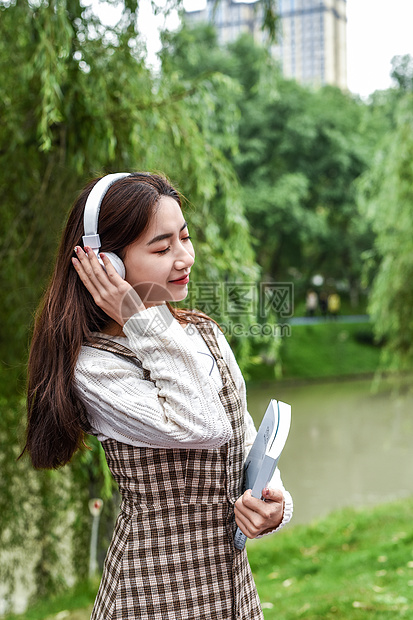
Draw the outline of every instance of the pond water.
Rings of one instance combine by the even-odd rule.
[[[292,404],[292,424],[289,437],[279,463],[284,485],[292,493],[294,501],[294,523],[305,523],[322,516],[335,509],[348,506],[361,507],[386,502],[413,494],[413,376],[399,379],[383,380],[375,391],[370,379],[320,383],[293,386],[276,382],[260,387],[249,385],[247,389],[249,410],[258,425],[271,397]]]

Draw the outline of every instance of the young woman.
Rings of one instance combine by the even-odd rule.
[[[216,323],[201,313],[175,309],[168,303],[184,300],[195,254],[177,191],[161,176],[140,173],[109,175],[88,185],[74,205],[65,228],[53,277],[36,321],[29,362],[28,401],[28,427],[26,447],[36,468],[51,468],[65,465],[82,443],[85,432],[96,435],[102,443],[111,472],[119,485],[122,503],[92,615],[92,620],[238,618],[250,620],[263,617],[245,550],[238,551],[232,544],[236,525],[250,538],[279,529],[292,517],[292,499],[282,484],[278,468],[263,501],[252,498],[249,490],[242,494],[242,466],[256,432],[246,405],[245,383],[231,350]]]

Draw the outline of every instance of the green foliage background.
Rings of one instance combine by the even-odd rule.
[[[120,170],[164,171],[191,201],[187,206],[187,215],[201,258],[193,272],[199,281],[220,280],[255,282],[260,279],[241,202],[241,192],[234,170],[207,130],[201,114],[197,119],[194,113],[201,100],[209,114],[213,114],[221,94],[233,87],[218,75],[195,82],[190,88],[173,74],[151,74],[144,62],[145,52],[136,29],[136,3],[124,3],[122,18],[116,27],[108,29],[76,0],[41,2],[20,2],[0,3],[0,153],[1,219],[0,230],[2,267],[0,275],[2,291],[0,353],[3,414],[0,419],[2,478],[1,549],[11,549],[10,557],[0,563],[0,579],[12,593],[16,579],[25,579],[18,570],[31,544],[33,551],[27,574],[35,572],[34,596],[53,591],[72,578],[81,579],[86,576],[89,533],[88,498],[102,494],[108,508],[117,503],[99,445],[75,459],[72,467],[62,472],[33,473],[27,461],[15,462],[22,445],[24,367],[34,312],[49,275],[66,214],[78,191],[89,178],[101,173]],[[250,344],[246,338],[238,344],[240,360],[247,358]],[[232,139],[230,123],[221,138],[230,144]],[[110,534],[114,509],[105,512]]]
[[[34,597],[55,591],[68,582],[86,577],[89,533],[88,499],[100,494],[105,500],[102,549],[108,544],[117,501],[101,450],[96,442],[62,472],[33,472],[25,459],[15,463],[22,444],[23,397],[25,365],[34,313],[51,270],[58,241],[69,207],[85,182],[97,174],[122,170],[163,171],[188,199],[185,210],[199,259],[194,268],[194,281],[251,283],[293,280],[300,299],[317,271],[333,282],[344,281],[354,304],[360,292],[372,285],[371,310],[379,336],[385,338],[390,355],[407,359],[412,356],[412,195],[412,64],[407,57],[394,62],[395,89],[375,95],[368,104],[328,86],[313,91],[283,78],[269,53],[245,37],[224,48],[218,46],[213,29],[204,26],[163,35],[160,71],[150,71],[145,61],[146,50],[135,24],[139,5],[133,0],[117,3],[121,17],[116,27],[103,27],[98,18],[78,0],[0,0],[0,242],[2,303],[0,307],[0,444],[1,489],[0,548],[7,552],[0,564],[0,581],[11,595],[17,579],[30,577],[22,573],[28,552],[35,577],[30,586]],[[275,363],[279,358],[280,339],[265,337],[253,342],[247,336],[248,326],[260,319],[275,323],[278,316],[259,317],[238,311],[235,297],[228,308],[220,306],[213,318],[224,324],[230,319],[245,325],[245,336],[230,341],[246,373],[257,350]],[[277,20],[273,1],[264,2],[264,21],[274,34]],[[363,259],[369,269],[362,280]],[[209,312],[200,299],[194,304]]]
[[[397,97],[393,97],[392,129],[383,136],[370,169],[359,182],[359,200],[362,211],[370,222],[375,234],[375,242],[371,251],[366,253],[366,272],[371,269],[374,275],[369,308],[376,327],[377,339],[385,341],[384,364],[397,369],[410,367],[413,359],[413,314],[412,310],[413,294],[412,284],[413,280],[413,100],[412,87],[413,67],[411,63],[406,66],[410,74],[400,73],[400,67],[395,66],[395,74],[399,77],[401,85],[408,83],[410,88],[405,91],[400,87]],[[401,67],[405,67],[406,60],[401,58]]]

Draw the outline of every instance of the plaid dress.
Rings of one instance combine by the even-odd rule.
[[[235,550],[233,539],[235,530],[234,503],[241,493],[244,437],[244,417],[238,392],[218,346],[211,324],[205,321],[196,325],[215,359],[221,375],[223,385],[219,396],[232,425],[233,437],[228,444],[216,449],[166,449],[134,447],[111,439],[102,442],[109,467],[118,484],[122,497],[121,509],[105,562],[102,579],[90,620],[187,620],[191,619],[242,620],[262,620],[263,615],[245,550]],[[131,351],[109,340],[101,339],[92,346],[130,357],[142,368],[139,361]],[[150,380],[149,372],[143,368],[145,380]]]

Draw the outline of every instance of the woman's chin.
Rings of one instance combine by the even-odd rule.
[[[180,294],[176,294],[168,296],[166,299],[162,300],[146,300],[145,299],[144,304],[146,308],[163,305],[167,303],[177,303],[184,300],[188,295],[188,290],[184,293]]]
[[[175,301],[183,301],[188,296],[188,292],[187,290],[180,295],[175,297]]]

